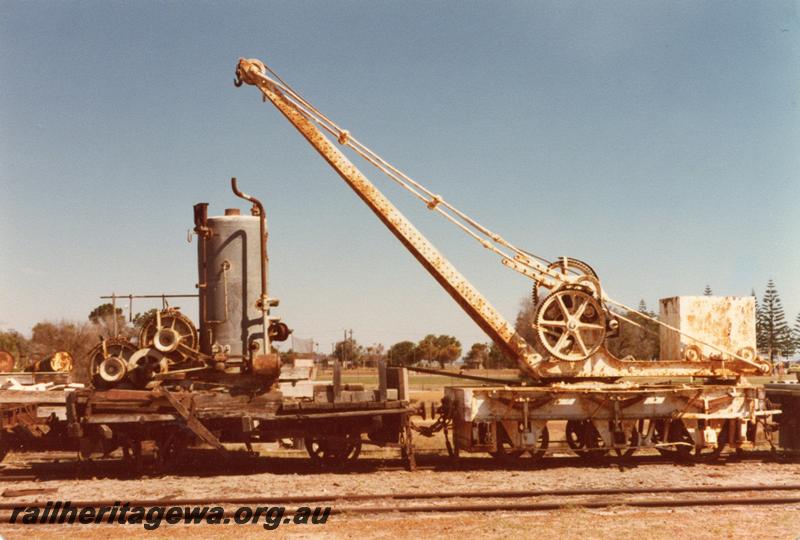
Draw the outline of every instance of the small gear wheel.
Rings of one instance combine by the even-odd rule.
[[[698,362],[703,360],[704,356],[701,348],[698,345],[692,344],[685,347],[683,355],[684,359],[690,362]]]
[[[739,349],[736,354],[738,356],[745,359],[747,361],[751,362],[756,360],[756,352],[754,348],[748,346]]]
[[[566,257],[561,257],[547,266],[548,271],[555,271],[563,275],[570,274],[584,276],[598,280],[598,275],[591,266],[584,262],[577,259]],[[531,295],[534,306],[538,305],[542,296],[539,290],[541,284],[536,280],[533,286]]]

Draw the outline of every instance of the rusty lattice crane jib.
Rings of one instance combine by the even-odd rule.
[[[245,84],[256,86],[262,93],[264,100],[269,100],[317,151],[483,331],[508,355],[516,360],[522,372],[533,379],[612,379],[622,377],[720,377],[737,378],[746,374],[760,374],[769,371],[768,363],[723,350],[709,343],[700,342],[722,353],[693,361],[677,360],[655,362],[617,358],[606,349],[605,338],[617,320],[604,304],[622,305],[606,296],[597,277],[585,263],[565,259],[548,265],[505,241],[418,184],[368,149],[318,111],[258,59],[240,59],[236,71],[236,87]],[[453,266],[334,144],[319,127],[330,133],[339,144],[350,147],[380,170],[401,183],[432,210],[440,211],[440,204],[452,212],[440,212],[488,248],[501,255],[503,264],[533,279],[535,291],[541,286],[550,293],[539,303],[534,326],[538,339],[534,345],[525,341],[514,328],[466,278]],[[511,256],[495,248],[495,244],[512,251]]]

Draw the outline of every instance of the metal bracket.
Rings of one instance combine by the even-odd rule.
[[[224,453],[226,450],[219,440],[185,407],[177,397],[162,386],[158,386],[152,392],[157,396],[164,397],[181,417],[185,422],[187,427],[202,440],[217,450]]]

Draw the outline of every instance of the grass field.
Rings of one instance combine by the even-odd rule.
[[[482,384],[478,381],[472,381],[462,378],[419,373],[409,372],[409,383],[412,390],[424,391],[440,389],[445,386],[457,385],[462,386],[477,386]],[[359,368],[361,369],[344,370],[342,378],[342,383],[362,384],[367,388],[377,387],[378,381],[377,369],[371,368]],[[500,370],[464,370],[464,374],[499,379],[515,379],[519,377],[519,371],[512,369],[504,369]],[[316,380],[331,381],[333,376],[331,369],[318,371]],[[452,372],[458,373],[457,369]]]

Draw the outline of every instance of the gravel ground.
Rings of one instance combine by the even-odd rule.
[[[101,498],[124,501],[142,498],[264,496],[405,492],[517,490],[755,484],[759,485],[800,484],[800,464],[752,461],[682,466],[666,463],[645,463],[625,470],[609,465],[595,468],[582,465],[574,458],[555,459],[541,469],[493,469],[489,460],[476,459],[471,462],[484,465],[474,470],[448,470],[444,466],[410,472],[387,467],[377,454],[369,454],[357,472],[313,474],[303,467],[304,460],[288,458],[259,460],[259,466],[246,473],[239,468],[234,475],[213,474],[172,476],[134,479],[106,478],[5,482],[1,489],[57,488],[56,494],[3,498],[2,502],[54,499],[75,501]],[[40,526],[0,525],[0,533],[6,538],[101,538],[114,537],[155,538],[183,536],[234,538],[269,535],[277,537],[418,538],[422,535],[453,538],[467,536],[503,538],[513,535],[550,535],[560,538],[617,538],[621,536],[644,538],[690,537],[694,538],[747,537],[798,538],[800,531],[796,518],[800,504],[777,506],[740,506],[643,509],[620,506],[596,510],[568,506],[555,511],[427,514],[332,515],[325,525],[284,525],[270,532],[259,525],[164,525],[151,532],[138,525]],[[799,495],[800,492],[751,494],[763,496]],[[475,500],[458,499],[445,504],[471,503]],[[731,497],[749,495],[726,493],[710,496]],[[27,458],[17,457],[10,463],[20,465]],[[436,459],[427,455],[422,461],[436,464]],[[378,504],[391,506],[397,502],[385,501]],[[263,472],[272,468],[280,468],[280,472]],[[507,499],[502,502],[530,502]]]

